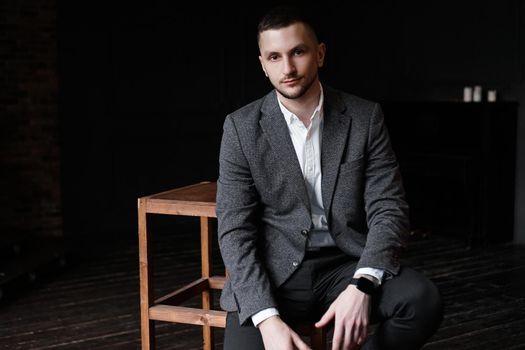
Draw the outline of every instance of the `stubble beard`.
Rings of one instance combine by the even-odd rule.
[[[308,81],[303,85],[301,85],[301,88],[296,93],[290,94],[275,86],[274,87],[282,96],[286,98],[291,100],[296,99],[298,99],[305,95],[305,94],[311,87],[315,80],[315,79],[318,75],[316,74]],[[287,79],[292,78],[296,78],[294,77],[290,77]]]

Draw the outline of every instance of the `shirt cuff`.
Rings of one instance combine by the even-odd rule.
[[[278,309],[274,308],[267,308],[251,316],[252,321],[255,327],[256,327],[263,321],[275,315],[279,315]]]
[[[384,270],[372,268],[364,267],[366,268],[361,268],[356,271],[354,275],[364,275],[362,274],[368,275],[374,277],[376,286],[377,286],[381,285],[383,278],[384,274]]]

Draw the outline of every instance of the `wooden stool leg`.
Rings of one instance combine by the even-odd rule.
[[[211,276],[211,268],[212,254],[211,245],[213,232],[212,231],[211,218],[207,217],[200,217],[201,241],[201,255],[202,277],[207,278]],[[210,350],[214,349],[214,345],[213,328],[209,326],[203,326],[203,350]],[[209,310],[212,308],[213,296],[210,290],[202,291],[202,309]]]
[[[206,350],[210,350],[214,349],[214,332],[213,327],[207,326],[203,326],[203,349]],[[203,309],[207,310],[211,309],[212,292],[210,291],[206,291],[202,293],[203,307]]]
[[[140,291],[140,301],[141,323],[141,338],[142,350],[150,350],[155,349],[155,328],[154,321],[149,319],[149,308],[153,301],[152,288],[152,283],[151,264],[148,264],[148,255],[149,251],[147,225],[147,216],[145,208],[145,203],[139,199],[138,204],[139,253]]]

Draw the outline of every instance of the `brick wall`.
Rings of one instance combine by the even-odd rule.
[[[58,132],[57,32],[56,9],[55,1],[22,0],[24,1],[0,1],[0,208],[0,237],[33,233],[54,236],[61,235],[62,230],[60,176],[60,162]]]

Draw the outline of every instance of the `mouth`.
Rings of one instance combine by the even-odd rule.
[[[282,80],[282,83],[288,85],[292,85],[298,82],[301,79],[298,77],[296,78]]]

